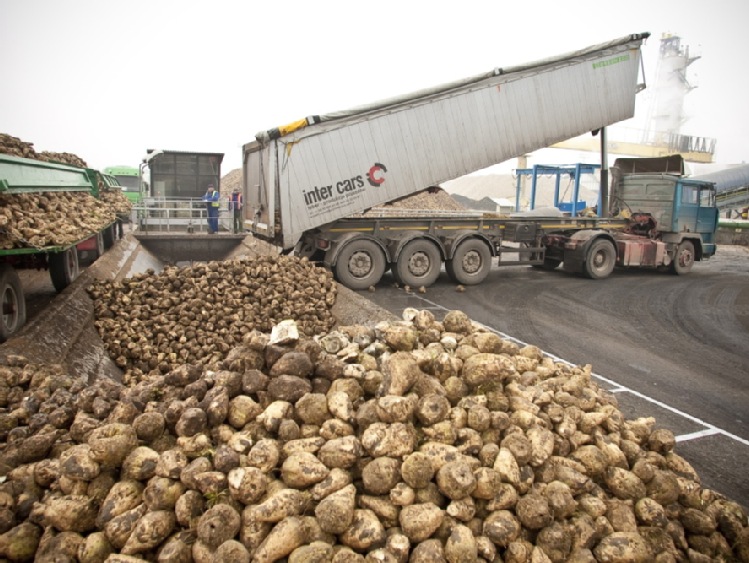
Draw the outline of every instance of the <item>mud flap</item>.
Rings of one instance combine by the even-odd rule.
[[[584,268],[586,250],[588,245],[584,245],[574,250],[565,250],[563,254],[562,270],[568,273],[582,273]]]

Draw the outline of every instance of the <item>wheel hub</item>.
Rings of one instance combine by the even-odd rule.
[[[467,252],[463,258],[461,263],[463,271],[467,273],[473,274],[479,271],[481,267],[481,257],[479,253],[474,251],[469,251],[471,252]]]
[[[430,260],[427,254],[422,252],[417,252],[412,255],[408,264],[410,273],[418,277],[426,275],[430,269]]]
[[[679,258],[679,262],[680,266],[684,267],[688,266],[693,263],[693,254],[689,250],[685,250],[680,253]]]
[[[359,251],[352,254],[348,265],[350,273],[354,276],[360,278],[367,276],[372,271],[372,261],[371,257],[368,253]]]

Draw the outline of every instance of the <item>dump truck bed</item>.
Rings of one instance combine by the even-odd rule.
[[[640,61],[640,46],[648,34],[636,34],[563,55],[519,66],[495,69],[483,74],[353,110],[322,116],[315,116],[261,133],[243,148],[243,175],[248,204],[254,214],[251,231],[287,249],[292,248],[306,231],[520,155],[634,116]]]
[[[48,162],[0,154],[0,193],[28,193],[54,191],[82,191],[91,192],[94,187],[86,169]]]
[[[0,154],[0,194],[16,194],[50,192],[81,192],[90,193],[94,195],[98,194],[98,187],[93,175],[93,170],[49,162],[12,156],[5,154]],[[8,249],[0,249],[0,256],[22,256],[31,254],[60,252],[82,243],[96,233],[90,232],[75,241],[61,245],[36,246],[32,245]]]

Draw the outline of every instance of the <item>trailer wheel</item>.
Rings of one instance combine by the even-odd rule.
[[[87,265],[90,265],[103,255],[106,250],[105,245],[105,239],[103,231],[101,231],[96,234],[95,239],[95,247],[93,251],[89,254],[89,258],[87,261]]]
[[[341,251],[336,261],[335,272],[337,279],[345,286],[351,289],[365,289],[377,283],[385,272],[386,266],[385,256],[382,250],[375,242],[365,239],[351,241]]]
[[[25,300],[19,277],[15,270],[8,264],[0,264],[0,342],[4,342],[24,325],[26,320],[26,311]]]
[[[77,250],[74,246],[61,252],[49,254],[48,260],[50,276],[54,287],[58,293],[61,292],[77,278],[79,274],[79,266]]]
[[[96,240],[96,254],[94,260],[95,260],[102,256],[107,249],[106,244],[104,231],[100,231],[97,235]]]
[[[491,268],[491,252],[487,245],[481,240],[473,238],[465,240],[459,245],[454,254],[452,259],[445,262],[445,267],[449,277],[457,283],[467,285],[475,285],[481,283],[487,276]]]
[[[114,245],[116,238],[116,222],[108,227],[103,231],[103,246],[105,251],[110,249]]]
[[[678,245],[675,257],[671,264],[671,272],[677,275],[682,275],[690,272],[695,261],[695,255],[694,244],[688,240],[684,240]]]
[[[586,276],[592,279],[602,279],[608,277],[612,272],[614,268],[616,260],[616,249],[610,241],[604,239],[600,239],[593,242],[589,248],[585,259],[584,270]]]
[[[425,239],[415,239],[405,245],[398,256],[395,266],[396,278],[401,283],[414,287],[427,287],[433,284],[439,276],[441,265],[441,257],[439,249],[431,242]]]

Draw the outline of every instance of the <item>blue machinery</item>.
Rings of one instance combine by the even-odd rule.
[[[521,180],[523,176],[532,176],[531,187],[530,209],[535,209],[535,204],[537,189],[538,175],[555,175],[554,206],[564,212],[568,212],[573,216],[586,207],[588,203],[578,200],[581,174],[593,174],[601,165],[577,163],[573,165],[535,165],[529,169],[516,169],[517,177],[515,211],[520,211]],[[574,180],[574,186],[571,203],[559,202],[560,182],[562,175],[567,175]],[[597,204],[599,217],[601,212],[600,195]]]

